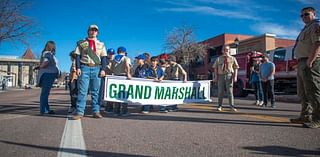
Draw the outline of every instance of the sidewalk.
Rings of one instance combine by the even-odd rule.
[[[11,91],[22,91],[26,89],[23,88],[8,88],[5,90],[0,89],[0,93]]]

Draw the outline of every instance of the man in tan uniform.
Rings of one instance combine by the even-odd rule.
[[[101,79],[100,77],[105,77],[106,58],[107,54],[105,45],[97,39],[97,37],[99,30],[97,25],[90,25],[87,32],[88,36],[86,39],[78,41],[77,46],[74,53],[77,55],[76,60],[76,72],[79,77],[78,80],[78,87],[77,112],[73,117],[74,120],[77,120],[83,117],[85,109],[87,97],[88,89],[90,89],[90,93],[92,98],[92,109],[94,118],[102,118],[102,115],[100,113],[99,94]]]
[[[301,18],[305,25],[305,26],[300,33],[296,41],[296,44],[293,51],[294,51],[295,56],[298,60],[298,74],[297,72],[298,94],[301,99],[302,108],[301,113],[299,118],[295,119],[291,119],[291,122],[296,123],[304,123],[304,127],[315,128],[320,128],[320,27],[319,22],[316,18],[316,10],[312,7],[306,7],[301,10]],[[311,105],[312,109],[311,119],[311,123],[308,123],[310,114],[308,111],[308,106]]]
[[[233,86],[233,82],[237,82],[237,74],[239,66],[235,57],[231,56],[230,53],[230,47],[228,46],[224,46],[223,49],[223,55],[219,57],[218,57],[213,66],[215,74],[214,76],[215,76],[213,80],[214,82],[218,81],[218,111],[222,111],[222,106],[224,94],[224,89],[226,88],[229,101],[229,104],[231,108],[231,110],[236,112],[238,110],[234,107]]]

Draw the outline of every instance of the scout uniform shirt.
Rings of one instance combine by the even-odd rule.
[[[127,56],[119,54],[115,56],[112,62],[111,66],[111,70],[114,75],[119,76],[126,76],[127,74],[126,69],[127,71],[126,67],[126,63],[129,63],[127,64],[131,65],[130,60]],[[128,70],[130,70],[129,68]]]
[[[172,65],[166,69],[166,71],[168,74],[168,78],[171,80],[179,80],[184,71],[184,70],[180,64],[174,64],[176,65]]]
[[[313,45],[318,42],[319,44],[320,40],[320,27],[319,22],[318,20],[314,20],[314,21],[305,26],[303,30],[300,33],[298,37],[296,45],[294,51],[295,57],[298,59],[305,58],[309,57],[309,55],[312,51],[312,45]],[[316,57],[320,57],[319,55]]]
[[[91,65],[96,65],[98,64],[94,62],[93,58],[90,57],[88,53],[89,53],[87,49],[90,48],[89,45],[89,41],[87,40],[80,40],[82,41],[78,41],[76,49],[74,53],[78,55],[80,55],[80,61],[82,64]],[[104,43],[96,39],[94,42],[95,44],[96,51],[94,52],[95,54],[98,58],[99,64],[101,64],[101,57],[106,56],[107,56],[106,48]],[[92,50],[93,52],[93,48],[91,48]]]
[[[231,56],[227,56],[221,55],[223,56],[218,57],[212,67],[218,69],[218,74],[221,75],[225,74],[234,73],[234,69],[238,69],[239,67],[239,66],[236,59],[234,58],[236,57]]]

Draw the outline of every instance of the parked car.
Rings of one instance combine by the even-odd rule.
[[[61,86],[57,83],[53,83],[52,88],[59,88]]]

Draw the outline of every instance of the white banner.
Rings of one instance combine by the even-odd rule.
[[[170,81],[166,80],[159,82],[155,82],[152,80],[148,79],[134,78],[130,80],[127,80],[126,77],[118,76],[107,76],[105,80],[104,100],[108,101],[130,103],[144,105],[167,105],[188,103],[197,102],[211,102],[210,95],[210,80],[200,81],[189,81],[185,83],[181,81]]]

